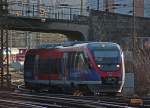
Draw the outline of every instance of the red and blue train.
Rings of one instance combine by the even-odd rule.
[[[69,93],[72,93],[77,90],[82,92],[84,94],[88,94],[88,93],[96,95],[96,94],[103,93],[116,93],[121,92],[121,91],[123,87],[125,75],[124,60],[123,53],[119,45],[115,43],[109,42],[87,42],[83,43],[75,42],[69,45],[54,45],[51,47],[32,49],[31,49],[26,52],[24,66],[24,75],[25,87],[28,88],[37,90],[44,89],[58,91],[56,90],[61,91]]]

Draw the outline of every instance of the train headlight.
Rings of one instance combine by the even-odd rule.
[[[98,65],[96,66],[100,68],[101,66],[102,65]]]
[[[121,65],[117,64],[116,67],[119,68],[120,66]]]

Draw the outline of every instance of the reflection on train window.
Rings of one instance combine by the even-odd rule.
[[[67,68],[70,72],[74,67],[75,55],[75,53],[73,52],[71,52],[69,53],[68,54],[67,67]]]
[[[77,71],[82,72],[80,71],[84,72],[88,72],[90,69],[89,70],[89,66],[90,68],[89,63],[83,52],[79,52],[73,53],[74,52],[68,54],[68,61],[67,65],[68,63],[67,67],[70,72],[73,71]]]
[[[77,60],[76,64],[77,62],[77,68],[80,72],[84,73],[82,72],[87,73],[88,73],[90,69],[89,68],[89,62],[88,62],[86,57],[85,56],[83,52],[82,52],[78,54]]]

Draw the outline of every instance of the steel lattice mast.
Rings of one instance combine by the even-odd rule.
[[[8,51],[9,53],[8,46],[8,29],[6,21],[7,22],[8,9],[8,5],[7,0],[0,0],[0,16],[3,20],[4,18],[4,21],[1,21],[0,24],[0,87],[2,88],[6,87],[10,87],[11,75],[10,77],[9,70],[9,56]]]

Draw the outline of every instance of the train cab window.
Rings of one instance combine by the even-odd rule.
[[[97,50],[93,51],[95,58],[96,64],[99,65],[100,65],[100,70],[104,71],[108,72],[106,71],[110,71],[114,72],[120,69],[121,57],[119,53],[120,53],[119,50],[111,49],[106,49],[104,50]]]
[[[119,55],[118,52],[119,51],[111,50],[113,51],[109,50],[102,50],[104,51],[95,50],[94,53],[95,57],[117,57]]]
[[[119,55],[119,51],[117,50],[97,50],[93,51],[95,59],[96,62],[101,63],[119,63],[121,59],[120,60],[121,57]]]

